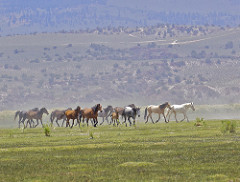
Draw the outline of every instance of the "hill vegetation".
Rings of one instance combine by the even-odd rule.
[[[238,28],[226,28],[214,26],[190,26],[161,25],[144,28],[132,28],[95,29],[91,31],[52,33],[0,37],[0,74],[1,91],[0,98],[0,109],[10,109],[29,108],[37,106],[62,107],[82,104],[91,105],[100,102],[104,105],[109,103],[124,104],[132,102],[141,105],[168,101],[172,103],[179,103],[193,101],[199,104],[210,104],[235,103],[239,102],[239,66],[240,32]]]
[[[200,1],[194,0],[171,0],[167,1],[163,0],[153,0],[143,1],[133,0],[129,1],[123,0],[119,2],[114,0],[74,0],[62,1],[50,0],[52,1],[43,0],[39,2],[32,2],[25,0],[20,1],[18,0],[1,0],[0,5],[0,35],[27,34],[37,32],[58,32],[62,30],[68,31],[72,30],[77,31],[81,29],[91,29],[107,27],[115,27],[124,26],[122,27],[150,26],[159,24],[198,25],[238,26],[240,17],[239,10],[240,5],[238,0],[212,0],[211,1],[205,0]]]

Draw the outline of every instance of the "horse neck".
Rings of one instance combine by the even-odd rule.
[[[42,109],[38,112],[37,111],[37,115],[41,117],[43,114],[44,113]]]
[[[92,108],[94,114],[97,114],[98,110],[99,110],[97,105]]]
[[[186,103],[185,105],[184,103],[184,108],[187,110],[192,106],[188,103]]]

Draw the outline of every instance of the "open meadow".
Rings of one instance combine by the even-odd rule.
[[[50,137],[45,136],[44,128],[18,129],[0,129],[0,181],[240,181],[240,147],[239,143],[240,139],[240,133],[239,128],[240,120],[234,120],[235,126],[235,133],[223,132],[223,127],[222,120],[204,120],[200,127],[195,126],[196,121],[178,123],[171,121],[167,124],[162,122],[154,124],[150,123],[146,124],[137,121],[136,126],[126,127],[123,124],[118,127],[105,125],[94,128],[85,126],[70,128],[50,127]]]

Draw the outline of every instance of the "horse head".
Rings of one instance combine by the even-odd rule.
[[[192,101],[190,104],[191,109],[194,111],[195,111],[195,108]]]
[[[171,105],[167,102],[166,101],[167,106],[166,107],[171,110],[172,109]]]
[[[97,104],[97,111],[102,111],[102,108],[101,104]]]
[[[135,109],[136,115],[138,115],[139,118],[140,116],[140,108],[138,107],[132,109]]]
[[[44,107],[42,108],[41,108],[40,112],[43,113],[47,114],[48,115],[49,114],[46,108]]]
[[[76,113],[80,113],[81,108],[82,107],[78,106],[77,107],[75,110]]]

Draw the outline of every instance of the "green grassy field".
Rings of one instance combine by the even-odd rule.
[[[122,125],[118,128],[113,126],[85,127],[69,129],[70,128],[51,128],[50,137],[46,137],[43,128],[27,129],[0,129],[0,181],[240,181],[240,147],[239,143],[240,139],[239,125],[240,121],[237,120],[236,134],[223,134],[221,131],[222,124],[220,120],[205,121],[205,125],[201,127],[194,126],[194,122],[185,122],[179,123],[173,122],[167,123],[147,124],[139,123],[134,127],[126,127]]]

